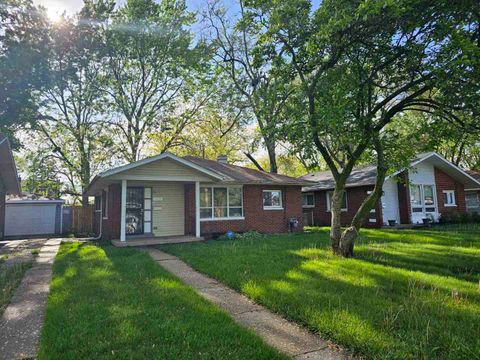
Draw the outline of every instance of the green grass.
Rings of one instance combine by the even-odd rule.
[[[211,241],[203,243],[164,245],[162,249],[177,255],[199,270],[242,292],[254,300],[328,338],[357,354],[370,359],[480,359],[480,231],[405,230],[401,231],[363,230],[355,248],[356,258],[344,259],[332,255],[329,246],[328,229],[323,228],[308,234],[266,236],[258,239]]]
[[[259,337],[234,323],[228,315],[196,294],[194,290],[169,274],[153,261],[147,253],[132,249],[120,249],[109,246],[102,248],[91,244],[62,243],[54,264],[54,273],[47,305],[45,321],[42,329],[38,359],[242,359],[287,359],[283,355],[266,345]]]
[[[0,315],[2,314],[9,303],[16,289],[20,283],[25,273],[32,265],[32,261],[22,262],[18,262],[13,264],[9,266],[3,264],[4,260],[0,260]]]

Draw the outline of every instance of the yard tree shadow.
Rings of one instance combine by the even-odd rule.
[[[286,359],[283,355],[264,344],[262,340],[252,333],[236,325],[228,315],[199,296],[193,290],[160,268],[146,253],[131,249],[119,249],[108,246],[102,248],[89,244],[62,244],[54,265],[54,271],[38,355],[38,359],[70,359],[93,358],[132,359],[160,358],[165,359],[243,359],[248,358],[271,359]]]
[[[367,358],[396,359],[400,358],[455,359],[475,359],[480,353],[480,338],[471,335],[480,333],[480,292],[478,286],[478,269],[479,243],[473,234],[461,239],[442,233],[420,232],[400,233],[380,231],[364,232],[356,250],[356,259],[345,259],[333,256],[329,248],[328,231],[322,230],[305,236],[289,235],[270,236],[256,241],[222,241],[185,245],[161,246],[166,250],[179,256],[198,270],[208,274],[242,292],[254,300]]]

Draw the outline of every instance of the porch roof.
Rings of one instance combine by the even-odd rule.
[[[425,161],[429,161],[436,167],[440,169],[464,185],[466,190],[470,190],[480,188],[480,179],[477,179],[473,176],[459,167],[450,162],[435,152],[429,152],[420,154],[410,162],[410,168],[413,168],[417,165]],[[375,165],[367,165],[354,168],[350,176],[347,180],[346,187],[355,187],[373,185],[375,184],[377,170]],[[305,187],[301,190],[305,192],[323,190],[330,190],[334,188],[335,184],[333,177],[330,171],[323,171],[308,174],[301,177],[301,179],[310,180],[316,182],[316,185]],[[395,176],[407,169],[401,169],[388,176],[387,179]]]
[[[178,157],[170,153],[165,153],[148,158],[129,164],[117,167],[103,172],[96,176],[85,191],[86,195],[93,196],[98,194],[107,185],[113,183],[119,183],[122,179],[130,181],[166,181],[189,182],[195,181],[231,184],[285,185],[298,186],[312,185],[313,183],[309,181],[283,175],[269,173],[248,168],[190,156]],[[173,162],[189,170],[189,175],[182,174],[178,174],[174,176],[168,173],[168,169],[163,171],[163,175],[150,169],[150,173],[146,174],[147,167],[152,167],[155,163],[161,161],[168,161]]]

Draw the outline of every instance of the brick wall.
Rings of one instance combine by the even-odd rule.
[[[6,194],[4,191],[0,191],[0,239],[3,239],[4,234],[5,216],[5,200]]]
[[[303,231],[303,226],[301,200],[301,187],[295,186],[269,186],[245,185],[243,188],[244,220],[201,221],[201,235],[224,233],[230,230],[236,232],[257,231],[263,233],[280,233],[288,231],[288,219],[294,217],[298,219],[299,225],[296,231]],[[194,186],[189,184],[185,186],[185,230],[186,234],[195,234],[195,205]],[[282,196],[283,210],[263,210],[263,190],[282,190]]]
[[[464,185],[456,181],[451,177],[447,174],[441,170],[435,167],[434,171],[436,186],[438,206],[438,210],[440,214],[453,211],[464,213],[466,209]],[[455,194],[456,206],[450,207],[445,207],[444,202],[444,197],[443,190],[454,190]]]
[[[347,195],[347,211],[341,213],[341,221],[342,225],[346,225],[350,224],[357,211],[369,193],[366,192],[373,190],[373,186],[361,186],[363,187],[348,188],[346,191]],[[331,213],[327,209],[327,191],[314,191],[315,205],[313,208],[305,208],[302,210],[310,216],[313,212],[313,221],[316,226],[329,226],[331,223]],[[376,212],[376,222],[374,223],[369,222],[368,217],[363,226],[374,227],[380,227],[383,223],[380,202],[379,200],[375,206]]]
[[[120,230],[121,194],[121,185],[117,184],[113,184],[108,187],[108,219],[102,219],[102,240],[120,239]]]
[[[408,182],[409,184],[408,171],[404,171],[398,175],[399,180],[398,183],[398,196],[399,206],[400,224],[411,224],[411,207],[409,187]]]

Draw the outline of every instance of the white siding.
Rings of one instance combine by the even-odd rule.
[[[424,161],[413,168],[409,170],[409,181],[414,184],[420,184],[435,185],[434,166],[430,163],[428,161]]]
[[[384,224],[388,224],[388,220],[396,220],[398,225],[400,222],[399,210],[398,191],[398,185],[395,179],[387,179],[383,185],[383,190],[384,194],[381,199],[382,205],[382,215]]]
[[[428,160],[426,160],[409,170],[409,180],[411,184],[422,185],[432,185],[436,186],[434,171],[434,165]],[[422,223],[424,218],[428,215],[424,212],[413,212],[412,210],[411,219],[412,223]],[[435,213],[430,213],[433,217],[435,221],[438,221],[439,216],[438,211],[438,198],[435,206],[437,209]],[[436,197],[436,188],[435,186],[434,196]]]
[[[55,234],[56,210],[57,204],[45,204],[38,205],[30,204],[6,204],[5,219],[5,236],[18,236]]]

